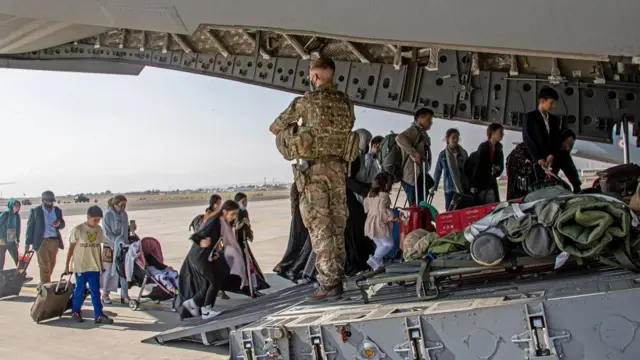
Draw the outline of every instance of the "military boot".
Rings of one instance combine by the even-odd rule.
[[[344,291],[342,282],[332,287],[325,287],[319,286],[314,293],[309,296],[307,300],[312,302],[333,301],[341,299],[342,295]]]

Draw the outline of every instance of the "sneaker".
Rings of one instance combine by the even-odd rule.
[[[344,291],[342,282],[330,288],[318,287],[316,291],[307,298],[308,301],[315,302],[332,301],[341,299]]]
[[[104,315],[95,319],[95,324],[113,324],[114,322],[113,320],[108,317]]]
[[[72,318],[75,322],[80,323],[84,322],[83,318],[82,317],[81,313],[77,312],[72,314]]]
[[[208,307],[204,307],[201,309],[202,319],[211,319],[221,314],[223,312],[214,310],[211,306],[206,306]]]
[[[190,299],[183,302],[182,307],[188,311],[190,313],[192,317],[196,317],[200,315],[200,310],[193,299]]]
[[[381,262],[376,259],[375,257],[371,256],[366,262],[369,267],[373,270],[377,270],[381,265]]]

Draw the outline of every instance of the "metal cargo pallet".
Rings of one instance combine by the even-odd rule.
[[[230,351],[232,360],[287,359],[339,360],[344,359],[403,359],[446,360],[469,359],[508,360],[639,359],[640,341],[636,340],[636,332],[640,324],[640,275],[626,271],[609,268],[605,269],[573,272],[557,276],[542,277],[534,280],[504,279],[490,284],[461,287],[434,301],[415,301],[415,288],[395,286],[377,293],[372,299],[376,301],[366,305],[352,299],[324,305],[307,305],[303,302],[231,332]],[[358,291],[351,291],[344,295],[358,295]],[[401,292],[402,287],[413,291]]]

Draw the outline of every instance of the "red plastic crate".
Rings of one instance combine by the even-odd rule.
[[[460,221],[462,229],[466,228],[466,227],[475,222],[481,219],[497,207],[498,203],[493,203],[495,204],[484,205],[470,208],[461,210]]]
[[[460,211],[454,211],[440,214],[436,215],[436,233],[441,237],[445,236],[453,232],[457,232],[462,231],[460,223]]]

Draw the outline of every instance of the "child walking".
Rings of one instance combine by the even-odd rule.
[[[393,182],[390,174],[385,172],[380,172],[375,178],[368,196],[364,200],[364,209],[367,214],[365,225],[365,235],[374,240],[376,246],[375,253],[368,259],[367,264],[374,270],[378,269],[382,264],[384,256],[393,248],[394,242],[392,235],[392,231],[393,223],[396,219],[391,208],[390,194]]]
[[[102,262],[102,255],[101,246],[104,241],[103,230],[99,224],[104,215],[100,207],[93,206],[88,209],[86,222],[76,226],[71,231],[69,238],[70,245],[67,256],[66,262],[65,273],[75,272],[76,283],[72,299],[72,316],[78,323],[83,321],[81,309],[83,303],[86,286],[88,285],[94,310],[94,319],[96,324],[112,324],[113,320],[107,317],[103,312],[100,294],[100,275],[103,269]]]

